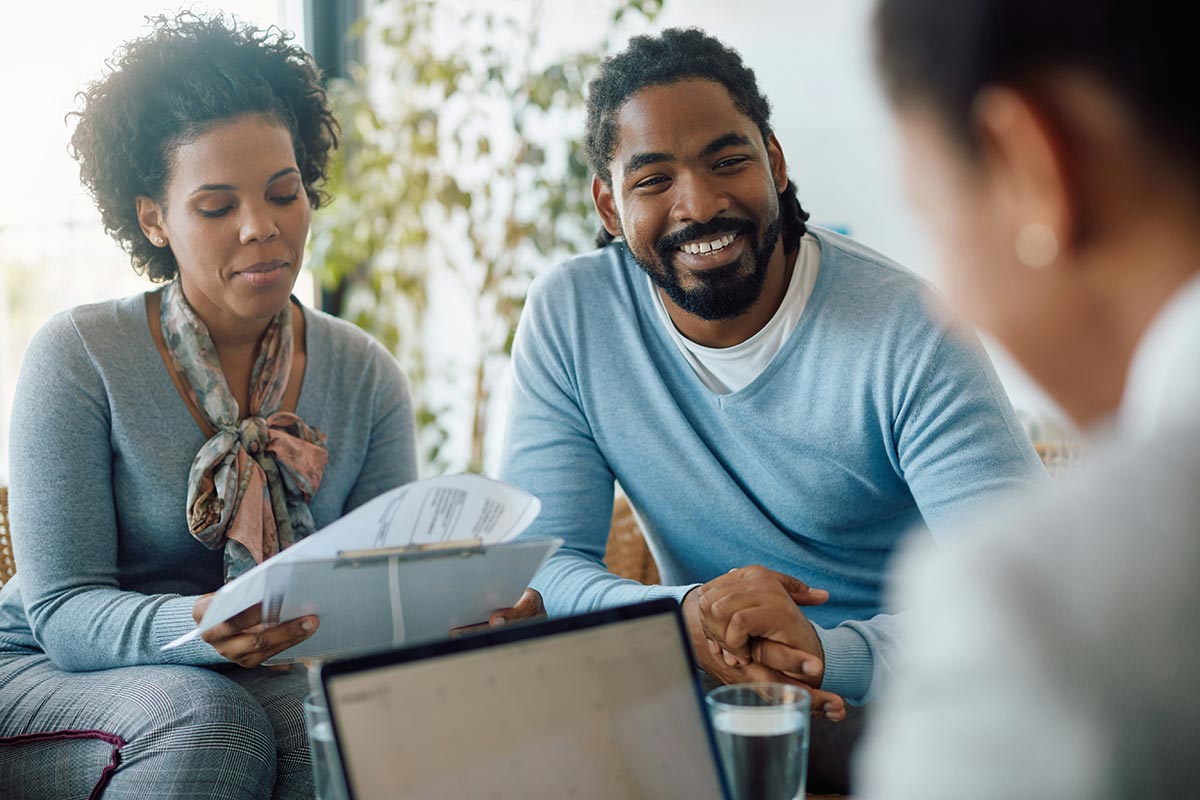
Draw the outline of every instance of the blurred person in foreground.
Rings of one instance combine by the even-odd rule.
[[[944,550],[911,552],[899,568],[897,606],[912,607],[893,686],[880,702],[859,767],[859,791],[869,798],[1131,798],[1194,796],[1199,778],[1200,701],[1193,685],[1200,668],[1200,387],[1200,104],[1194,77],[1194,36],[1160,1],[1131,7],[1115,0],[883,0],[877,15],[878,54],[887,90],[898,114],[912,195],[941,246],[945,284],[957,310],[999,338],[1081,427],[1093,434],[1084,469],[1055,488],[989,518]]]
[[[301,266],[311,213],[324,199],[319,189],[338,132],[311,58],[280,33],[185,14],[152,20],[152,31],[120,49],[103,77],[84,91],[71,147],[107,230],[160,290],[59,313],[36,334],[26,354],[12,414],[11,513],[17,575],[0,590],[0,794],[20,798],[139,797],[306,798],[314,792],[300,701],[308,690],[305,671],[271,671],[261,662],[312,635],[320,621],[311,615],[264,629],[256,606],[173,650],[160,648],[196,625],[216,588],[375,496],[417,477],[412,410],[406,377],[383,347],[349,323],[301,306],[291,293]]]

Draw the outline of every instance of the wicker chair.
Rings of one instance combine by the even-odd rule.
[[[8,515],[8,488],[0,485],[0,586],[7,582],[15,572],[15,562],[13,554]]]
[[[624,496],[616,497],[604,562],[611,573],[646,584],[658,584],[659,574],[656,565],[643,537],[628,501]],[[1077,467],[1082,459],[1082,451],[1078,444],[1067,442],[1035,442],[1034,447],[1050,474],[1057,478]]]

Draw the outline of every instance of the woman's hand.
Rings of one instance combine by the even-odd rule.
[[[255,667],[277,654],[296,645],[310,637],[318,629],[319,621],[315,615],[302,617],[269,627],[261,625],[261,605],[255,605],[203,633],[201,638],[213,646],[223,657],[243,667]],[[199,624],[214,595],[210,593],[199,597],[193,607],[193,618]]]

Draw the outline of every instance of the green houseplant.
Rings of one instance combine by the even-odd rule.
[[[349,79],[331,82],[330,93],[343,128],[343,141],[328,182],[335,201],[314,218],[309,261],[323,286],[334,291],[343,315],[376,336],[401,359],[413,383],[423,459],[434,469],[482,469],[491,402],[504,372],[525,293],[534,274],[564,257],[589,249],[596,227],[590,200],[590,176],[581,148],[586,82],[620,32],[649,22],[660,12],[663,0],[612,0],[604,11],[605,27],[588,50],[556,51],[542,42],[544,6],[535,0],[490,6],[401,0],[381,5],[356,29],[369,66],[354,66]],[[466,399],[470,443],[456,453],[447,447],[453,405],[437,398],[439,381],[443,394]],[[469,345],[457,360],[430,356],[438,331],[459,326]],[[449,280],[467,302],[461,320],[448,321],[430,297]]]

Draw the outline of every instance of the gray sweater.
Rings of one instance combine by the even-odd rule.
[[[82,306],[55,316],[36,334],[25,355],[12,414],[10,512],[18,574],[0,590],[0,654],[45,652],[60,669],[77,671],[145,664],[213,664],[225,660],[202,640],[163,653],[161,646],[194,627],[191,610],[196,597],[222,585],[222,550],[209,550],[188,533],[185,515],[187,476],[193,458],[206,439],[175,389],[151,335],[142,294],[122,300]],[[406,379],[393,358],[375,341],[348,322],[305,308],[307,365],[296,412],[328,436],[329,460],[320,486],[310,505],[318,529],[384,491],[416,478],[413,414]]]

